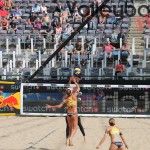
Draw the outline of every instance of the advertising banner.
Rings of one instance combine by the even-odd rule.
[[[149,115],[150,113],[150,88],[146,86],[143,86],[139,87],[135,85],[129,85],[125,86],[117,85],[112,86],[104,85],[86,84],[88,85],[80,85],[81,87],[80,94],[79,92],[78,99],[78,113],[82,115],[86,115],[87,113],[87,117],[90,114],[94,116],[94,115],[105,114],[124,114],[131,115],[129,114],[144,115]],[[60,104],[63,98],[66,88],[67,85],[59,84],[55,84],[47,85],[49,84],[42,85],[38,84],[37,86],[30,86],[30,85],[22,87],[23,91],[22,100],[22,113],[25,114],[51,114],[49,115],[56,114],[66,114],[66,106],[63,107],[59,109],[50,109],[46,108],[46,104],[53,105],[55,105]]]
[[[4,82],[0,82],[0,116],[13,115],[20,114],[20,92],[16,92],[18,88],[19,90],[20,88],[20,84],[18,84],[14,82],[10,82],[4,81],[6,82],[2,81]]]

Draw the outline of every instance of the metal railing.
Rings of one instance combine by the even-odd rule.
[[[119,76],[113,76],[103,75],[99,76],[97,75],[93,76],[89,75],[83,75],[77,76],[83,80],[150,80],[150,73],[149,75],[145,75],[139,76],[141,75],[127,76],[123,75]],[[14,75],[0,75],[0,80],[15,81],[26,82],[26,79],[32,75],[24,75],[18,74],[20,75],[16,74],[12,74]],[[39,80],[38,79],[42,81],[47,80],[70,80],[68,79],[72,76],[70,75],[58,75],[54,76],[48,75],[37,75],[33,80],[33,82],[35,78],[35,80]]]

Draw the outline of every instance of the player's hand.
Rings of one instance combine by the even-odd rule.
[[[76,82],[78,83],[81,79],[79,77],[75,77]]]
[[[52,106],[47,104],[46,103],[46,108],[52,108]]]
[[[70,79],[70,81],[73,81],[73,76],[71,76]]]
[[[99,149],[99,146],[97,146],[96,149]]]
[[[74,82],[76,82],[76,79],[73,75],[72,80]]]
[[[129,149],[128,146],[129,145],[125,145],[126,148]]]

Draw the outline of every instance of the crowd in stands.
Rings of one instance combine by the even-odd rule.
[[[102,0],[73,0],[68,3],[64,0],[58,0],[60,1],[52,0],[0,0],[0,35],[5,35],[10,40],[12,39],[8,37],[18,36],[18,38],[21,38],[21,42],[24,42],[26,46],[25,49],[30,48],[31,44],[31,38],[33,38],[34,47],[35,49],[38,44],[43,42],[43,37],[48,42],[56,44],[58,40],[58,44],[57,47],[74,32],[80,26],[82,22],[88,18],[91,14],[97,3],[98,6],[102,4]],[[101,12],[94,16],[91,21],[89,21],[79,33],[77,36],[76,40],[72,40],[60,51],[63,55],[67,50],[68,54],[77,54],[79,51],[81,55],[88,55],[92,52],[92,47],[90,44],[91,40],[93,45],[93,37],[98,38],[98,47],[101,47],[103,52],[106,52],[108,58],[111,58],[118,54],[118,49],[121,49],[121,55],[127,58],[130,54],[131,49],[126,41],[128,36],[128,32],[130,23],[130,18],[124,14],[123,18],[114,15],[113,12],[108,11],[107,8],[103,8]],[[117,4],[119,8],[121,2],[126,2],[118,0],[116,1],[111,0],[108,5],[111,7],[113,3]],[[85,5],[90,6],[90,9],[84,9],[84,8],[79,11],[80,5]],[[84,46],[81,42],[81,40],[78,35],[85,36],[85,41]],[[120,39],[122,39],[123,46],[120,48]],[[119,14],[119,11],[116,12]],[[98,48],[95,49],[98,51]],[[15,42],[12,44],[16,44]]]

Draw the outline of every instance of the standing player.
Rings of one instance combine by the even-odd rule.
[[[80,116],[78,116],[78,125],[81,132],[83,136],[84,140],[84,142],[86,142],[85,133],[84,129],[82,125]],[[67,117],[65,118],[66,122],[66,139],[70,138],[69,137],[69,125],[68,124]],[[67,144],[67,143],[66,142],[66,144]]]
[[[109,125],[111,126],[107,127],[107,128],[103,137],[100,142],[96,148],[96,149],[100,149],[99,148],[106,139],[106,136],[109,134],[111,138],[111,144],[109,150],[123,150],[123,143],[124,143],[126,148],[128,149],[128,145],[127,145],[122,133],[119,128],[120,127],[115,126],[115,120],[114,118],[110,118],[109,121]]]
[[[69,137],[67,143],[70,145],[68,146],[73,146],[73,142],[72,144],[73,138],[77,130],[78,124],[78,119],[77,104],[77,97],[78,93],[80,90],[80,88],[77,82],[76,81],[75,77],[71,77],[70,80],[71,81],[73,81],[76,86],[76,87],[72,89],[73,88],[68,88],[66,91],[66,95],[63,99],[61,103],[58,105],[52,106],[47,104],[46,107],[49,108],[59,108],[63,107],[64,104],[68,105],[67,106],[67,120],[69,127]]]
[[[85,132],[81,122],[81,119],[79,115],[78,118],[78,125],[81,132],[84,138],[84,142],[86,142],[85,136]],[[67,119],[67,115],[65,118],[66,122],[66,138],[68,141],[69,135],[69,127]],[[80,79],[79,77],[75,77],[77,83],[79,83]],[[71,80],[69,80],[68,87],[72,88],[70,87],[71,81]],[[79,90],[77,93],[78,95]],[[67,144],[67,143],[66,142],[66,144]]]

